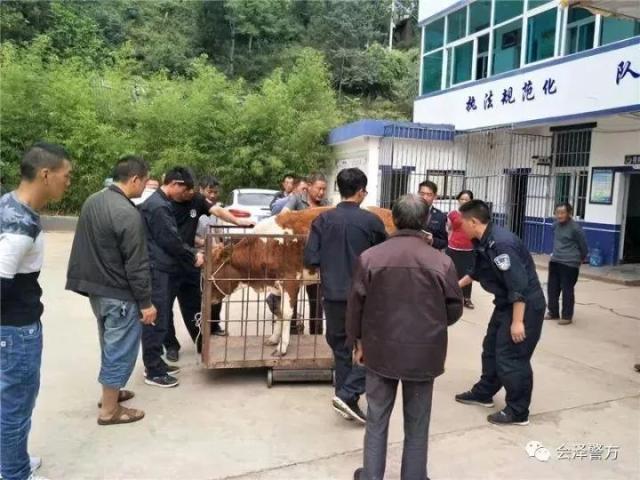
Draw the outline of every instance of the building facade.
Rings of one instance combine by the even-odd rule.
[[[375,170],[376,202],[389,207],[395,195],[415,190],[418,182],[428,178],[439,184],[440,205],[445,211],[455,207],[454,196],[464,186],[491,204],[494,220],[512,229],[523,238],[531,251],[548,253],[552,247],[553,206],[560,201],[570,201],[586,233],[591,249],[599,248],[605,263],[640,262],[640,22],[632,19],[597,15],[584,8],[566,8],[555,1],[533,0],[420,0],[419,19],[422,30],[420,76],[420,96],[415,100],[413,125],[399,125],[387,121],[385,129],[359,136],[350,126],[339,127],[331,136],[340,162],[348,160],[351,146],[366,141],[369,146],[369,174]]]

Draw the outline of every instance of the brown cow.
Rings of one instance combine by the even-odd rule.
[[[214,246],[212,253],[212,303],[218,303],[238,289],[248,286],[257,291],[268,291],[282,297],[282,306],[276,314],[281,321],[277,321],[272,335],[266,341],[266,345],[278,345],[273,356],[282,356],[286,354],[290,339],[290,325],[301,285],[318,283],[319,277],[317,273],[305,268],[303,264],[303,253],[305,240],[295,235],[308,235],[313,221],[319,214],[333,207],[323,207],[282,213],[257,224],[250,235],[235,244]],[[389,235],[395,231],[390,210],[374,207],[367,208],[381,218]],[[291,238],[282,237],[270,238],[266,235],[292,235]]]

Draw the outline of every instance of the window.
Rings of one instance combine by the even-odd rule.
[[[602,17],[601,37],[600,44],[604,45],[636,36],[640,34],[640,21],[636,21],[628,19],[610,18],[606,18]]]
[[[442,68],[443,62],[443,51],[441,50],[424,56],[423,59],[422,95],[432,92],[437,91],[441,89]]]
[[[532,10],[533,9],[548,3],[549,0],[529,0],[528,5],[528,10]]]
[[[587,167],[589,164],[591,141],[591,129],[575,130],[557,132],[553,132],[552,153],[554,161],[554,167],[558,168],[569,167]]]
[[[478,38],[478,49],[476,61],[476,79],[482,79],[488,76],[489,45],[489,36],[488,34]]]
[[[444,42],[444,17],[431,23],[425,27],[424,44],[424,51],[427,52],[442,47]]]
[[[469,19],[469,32],[474,33],[485,29],[490,26],[491,8],[491,0],[477,0],[469,6],[470,10]]]
[[[463,170],[428,170],[426,173],[426,179],[435,182],[438,188],[438,198],[441,200],[453,200],[464,187],[465,171]]]
[[[566,46],[565,50],[566,54],[570,54],[579,52],[593,48],[595,29],[595,16],[585,9],[581,8],[573,8],[569,10],[567,21],[567,27]]]
[[[562,173],[555,176],[555,204],[566,202],[573,204],[575,216],[584,220],[586,206],[586,202],[588,178],[588,171],[584,170],[568,173]]]
[[[447,40],[448,43],[452,42],[461,38],[466,35],[466,29],[467,11],[466,7],[459,10],[448,15]]]
[[[472,72],[473,41],[457,46],[452,49],[453,53],[453,57],[450,61],[451,69],[450,73],[451,75],[451,79],[450,84],[452,85],[471,80]]]
[[[524,9],[524,0],[496,0],[495,4],[494,23],[495,25],[499,24],[516,17],[522,14]]]
[[[549,58],[554,56],[556,27],[557,9],[555,8],[537,15],[528,19],[527,50],[526,63],[530,63]]]
[[[520,63],[521,39],[522,33],[522,22],[518,20],[497,29],[494,34],[493,57],[493,63],[492,74],[497,74],[513,70],[519,67]]]

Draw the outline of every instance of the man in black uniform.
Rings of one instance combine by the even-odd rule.
[[[383,242],[386,238],[385,227],[379,217],[360,207],[366,197],[367,176],[358,168],[348,168],[340,171],[337,177],[337,184],[342,200],[335,209],[331,209],[319,215],[312,223],[310,233],[304,251],[304,266],[319,268],[321,273],[321,290],[327,324],[326,339],[334,354],[336,379],[335,384],[335,395],[332,401],[333,408],[341,415],[348,419],[352,419],[364,424],[367,419],[358,404],[359,397],[365,392],[365,380],[366,372],[363,366],[352,363],[352,349],[347,343],[345,319],[348,295],[351,287],[353,271],[359,256],[364,250]]]
[[[229,223],[247,227],[253,226],[253,222],[247,219],[237,218],[229,212],[211,202],[201,193],[197,193],[191,187],[180,200],[173,200],[171,205],[180,237],[184,243],[190,246],[194,246],[200,217],[204,215],[213,215]],[[185,264],[176,279],[176,294],[185,326],[195,343],[200,331],[196,321],[196,316],[201,310],[201,297],[200,268]],[[176,363],[179,359],[179,351],[181,346],[176,337],[173,315],[171,314],[164,343],[167,359]],[[219,322],[215,322],[212,326],[212,334],[222,336],[226,335]],[[197,343],[198,351],[200,351],[201,339]]]
[[[437,197],[437,185],[431,181],[427,180],[419,184],[419,189],[418,194],[425,202],[429,207],[428,213],[425,222],[425,231],[431,234],[432,246],[439,250],[445,250],[448,245],[448,236],[446,228],[447,222],[447,217],[443,212],[433,206],[433,203]]]
[[[474,242],[475,266],[473,273],[460,279],[459,283],[462,288],[477,279],[484,289],[493,294],[495,307],[483,343],[481,378],[470,391],[457,395],[455,399],[462,403],[493,407],[493,397],[503,386],[506,391],[506,408],[488,416],[488,422],[500,425],[527,425],[533,385],[533,374],[530,361],[540,336],[546,306],[544,297],[532,257],[520,239],[509,231],[490,223],[490,212],[487,204],[479,200],[473,200],[460,207],[463,231]]]
[[[182,272],[187,268],[200,268],[204,261],[203,254],[198,252],[192,245],[183,241],[178,232],[176,221],[171,206],[171,200],[184,201],[187,197],[187,191],[193,188],[193,178],[189,170],[183,167],[174,167],[165,174],[163,185],[157,190],[139,207],[144,223],[150,261],[152,282],[152,295],[151,300],[157,311],[156,324],[143,326],[142,340],[143,360],[145,367],[145,383],[164,388],[176,387],[179,382],[175,375],[181,370],[177,367],[167,365],[162,358],[164,341],[172,312],[173,302],[177,294],[177,285]]]

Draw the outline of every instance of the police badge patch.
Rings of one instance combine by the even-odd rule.
[[[494,262],[500,271],[507,271],[509,270],[511,265],[510,258],[508,254],[501,254],[494,258]]]
[[[197,215],[197,211],[195,209],[191,209],[189,213],[191,218],[195,218]]]

